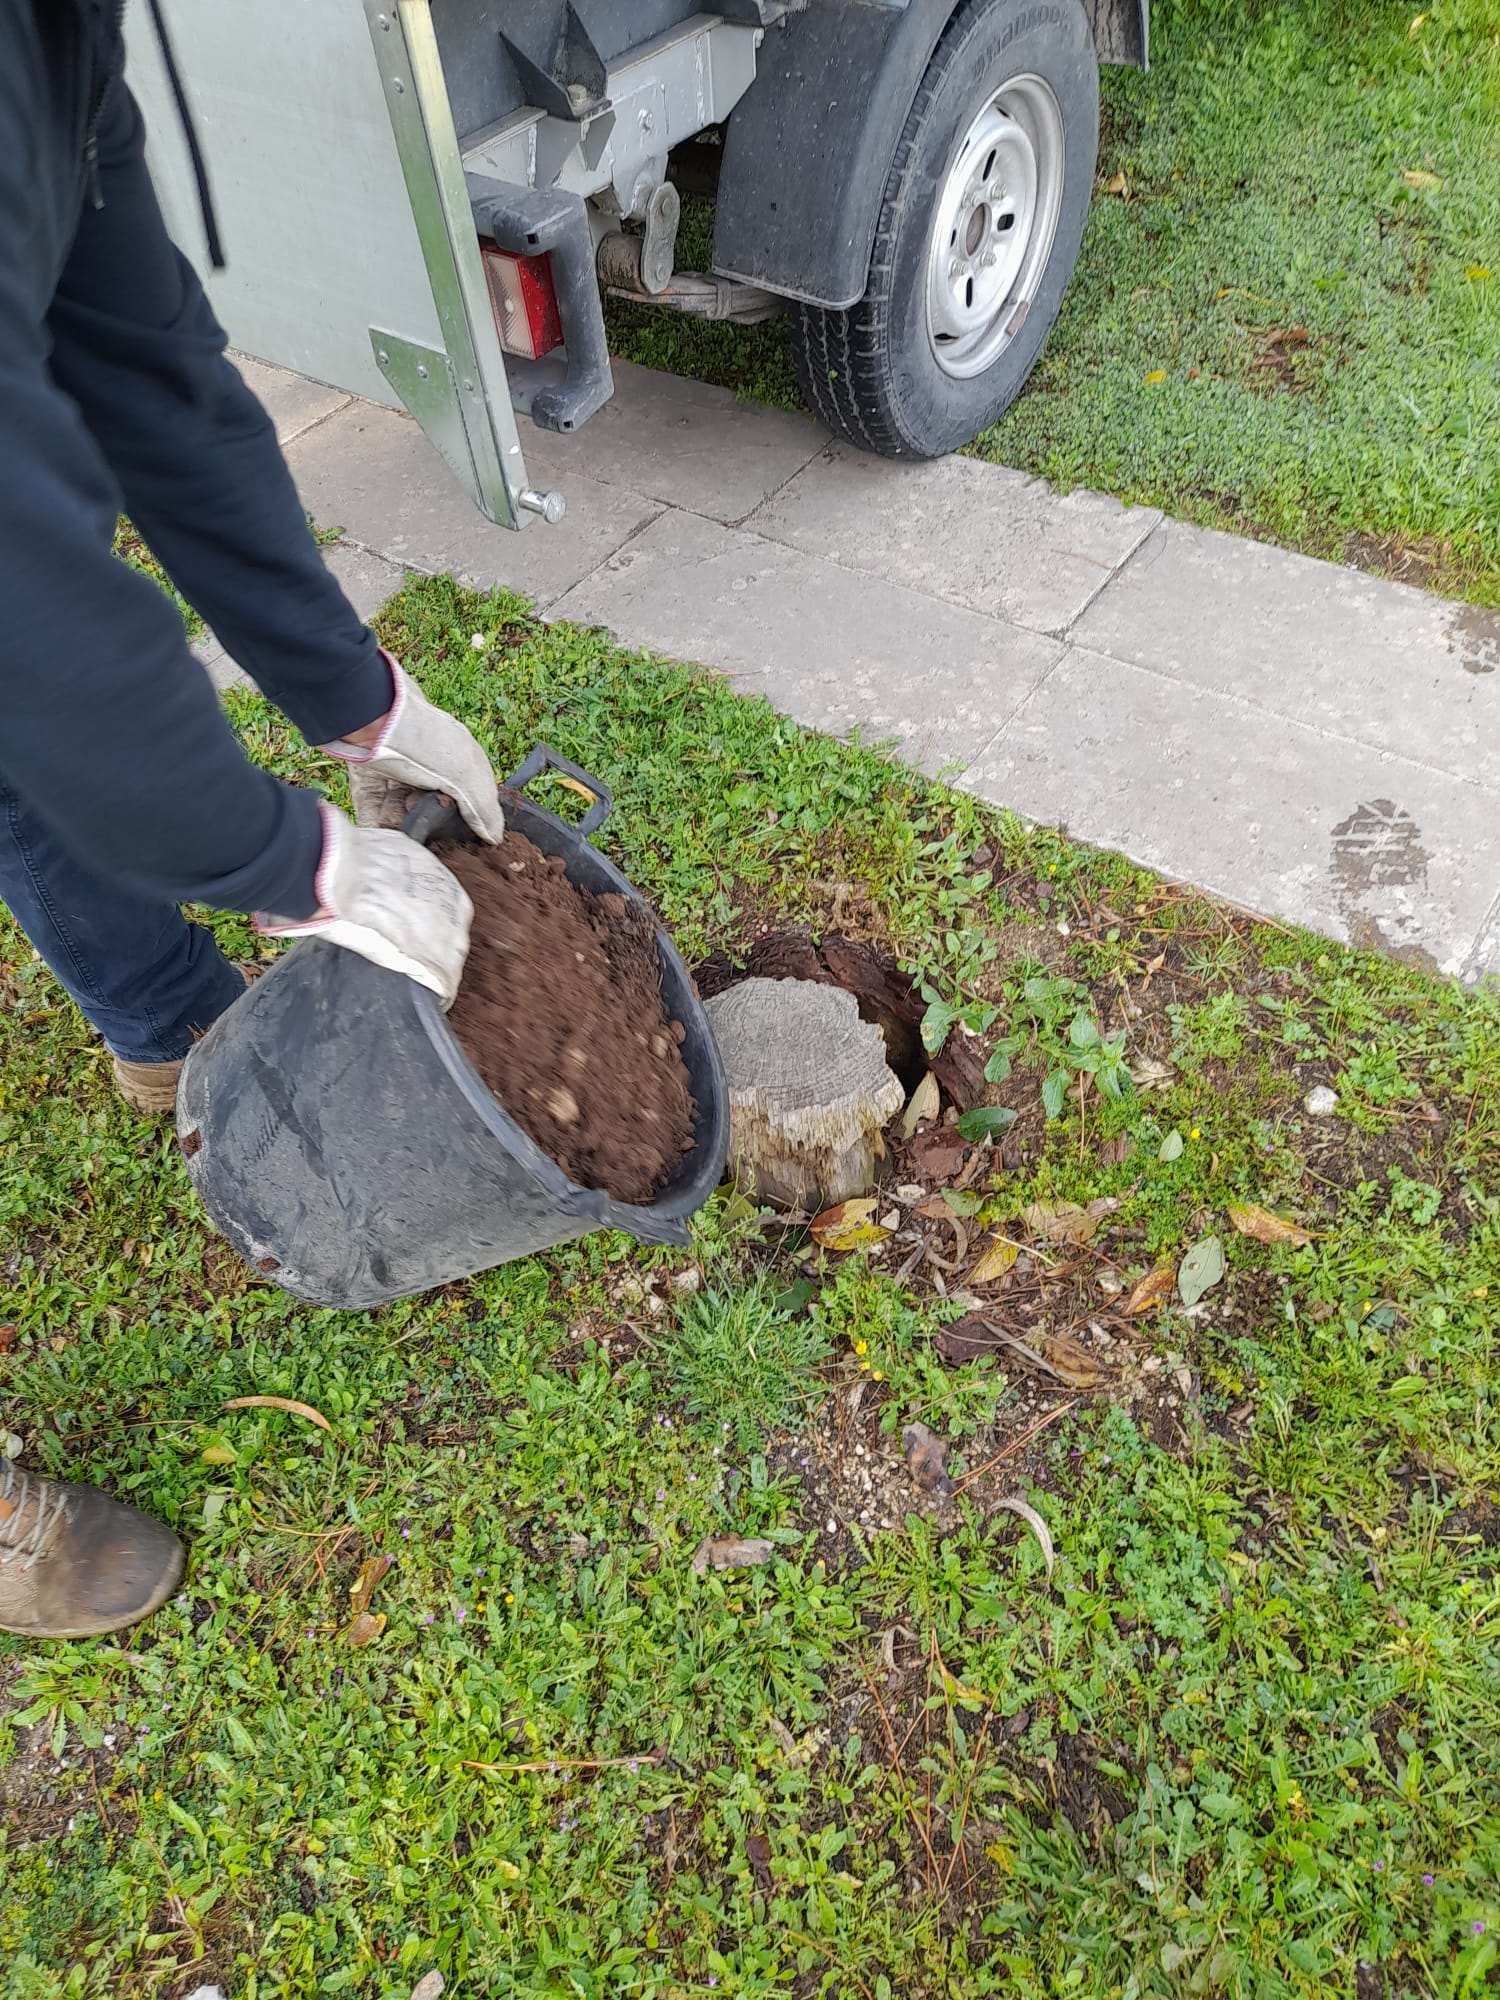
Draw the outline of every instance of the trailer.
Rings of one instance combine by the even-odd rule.
[[[891,458],[930,458],[962,445],[993,423],[1022,389],[1055,319],[1081,244],[1096,168],[1100,63],[1147,64],[1148,0],[489,0],[257,0],[253,7],[175,7],[169,21],[220,214],[228,267],[204,275],[220,317],[240,350],[411,413],[487,517],[511,528],[561,517],[563,498],[527,482],[523,426],[571,433],[611,397],[604,295],[742,324],[784,311],[805,401],[839,436]],[[128,77],[147,115],[152,170],[174,238],[193,256],[201,240],[195,184],[143,0],[130,0]],[[676,269],[682,190],[714,198],[712,271]]]

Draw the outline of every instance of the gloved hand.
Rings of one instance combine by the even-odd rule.
[[[465,821],[480,838],[493,845],[502,838],[504,823],[494,776],[483,748],[462,723],[431,703],[389,653],[382,654],[392,671],[394,702],[372,744],[364,745],[346,738],[319,747],[350,764],[350,782],[357,823],[362,826],[399,826],[404,815],[408,790],[439,791],[452,797]]]
[[[339,811],[323,803],[324,846],[315,884],[321,908],[305,921],[258,914],[255,926],[265,935],[283,937],[319,936],[406,976],[437,994],[446,1009],[454,1002],[467,955],[474,908],[454,874],[416,842],[393,830],[352,825]]]

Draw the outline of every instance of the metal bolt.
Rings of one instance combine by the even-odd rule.
[[[380,349],[377,356],[379,363],[383,366],[388,364],[389,356],[387,350]]]
[[[392,78],[392,87],[397,94],[404,94],[404,84],[400,78]]]
[[[472,380],[466,378],[463,384],[464,390],[469,393],[474,393],[474,384]]]
[[[964,260],[955,257],[950,263],[949,270],[950,277],[957,278],[963,275],[965,268]]]
[[[980,269],[991,269],[997,264],[997,258],[995,252],[989,251],[984,254],[980,260]]]
[[[389,32],[390,26],[389,18],[384,14],[377,15],[378,24],[382,31]]]
[[[654,118],[650,109],[643,108],[639,114],[639,123],[642,133],[649,135],[654,131]]]
[[[993,202],[1003,202],[1006,198],[1007,190],[1003,182],[997,181],[991,185],[988,191],[989,197]]]
[[[537,514],[550,524],[555,524],[564,518],[565,508],[564,495],[555,491],[544,492],[531,488],[521,490],[516,496],[517,504],[522,510]]]
[[[419,378],[424,380],[428,378],[428,370],[425,364],[418,363],[417,372]]]

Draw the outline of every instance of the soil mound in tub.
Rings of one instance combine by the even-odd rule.
[[[459,879],[475,906],[470,955],[449,1023],[479,1075],[512,1118],[572,1181],[629,1203],[645,1203],[659,1193],[694,1142],[695,1108],[681,1051],[684,1027],[665,1016],[653,924],[642,907],[616,894],[592,895],[569,882],[562,859],[546,856],[521,834],[509,830],[498,847],[447,844],[434,850]]]

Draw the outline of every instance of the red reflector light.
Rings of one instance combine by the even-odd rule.
[[[495,244],[481,240],[481,250],[496,325],[504,352],[534,360],[563,344],[563,330],[547,254],[525,257],[502,251]]]

